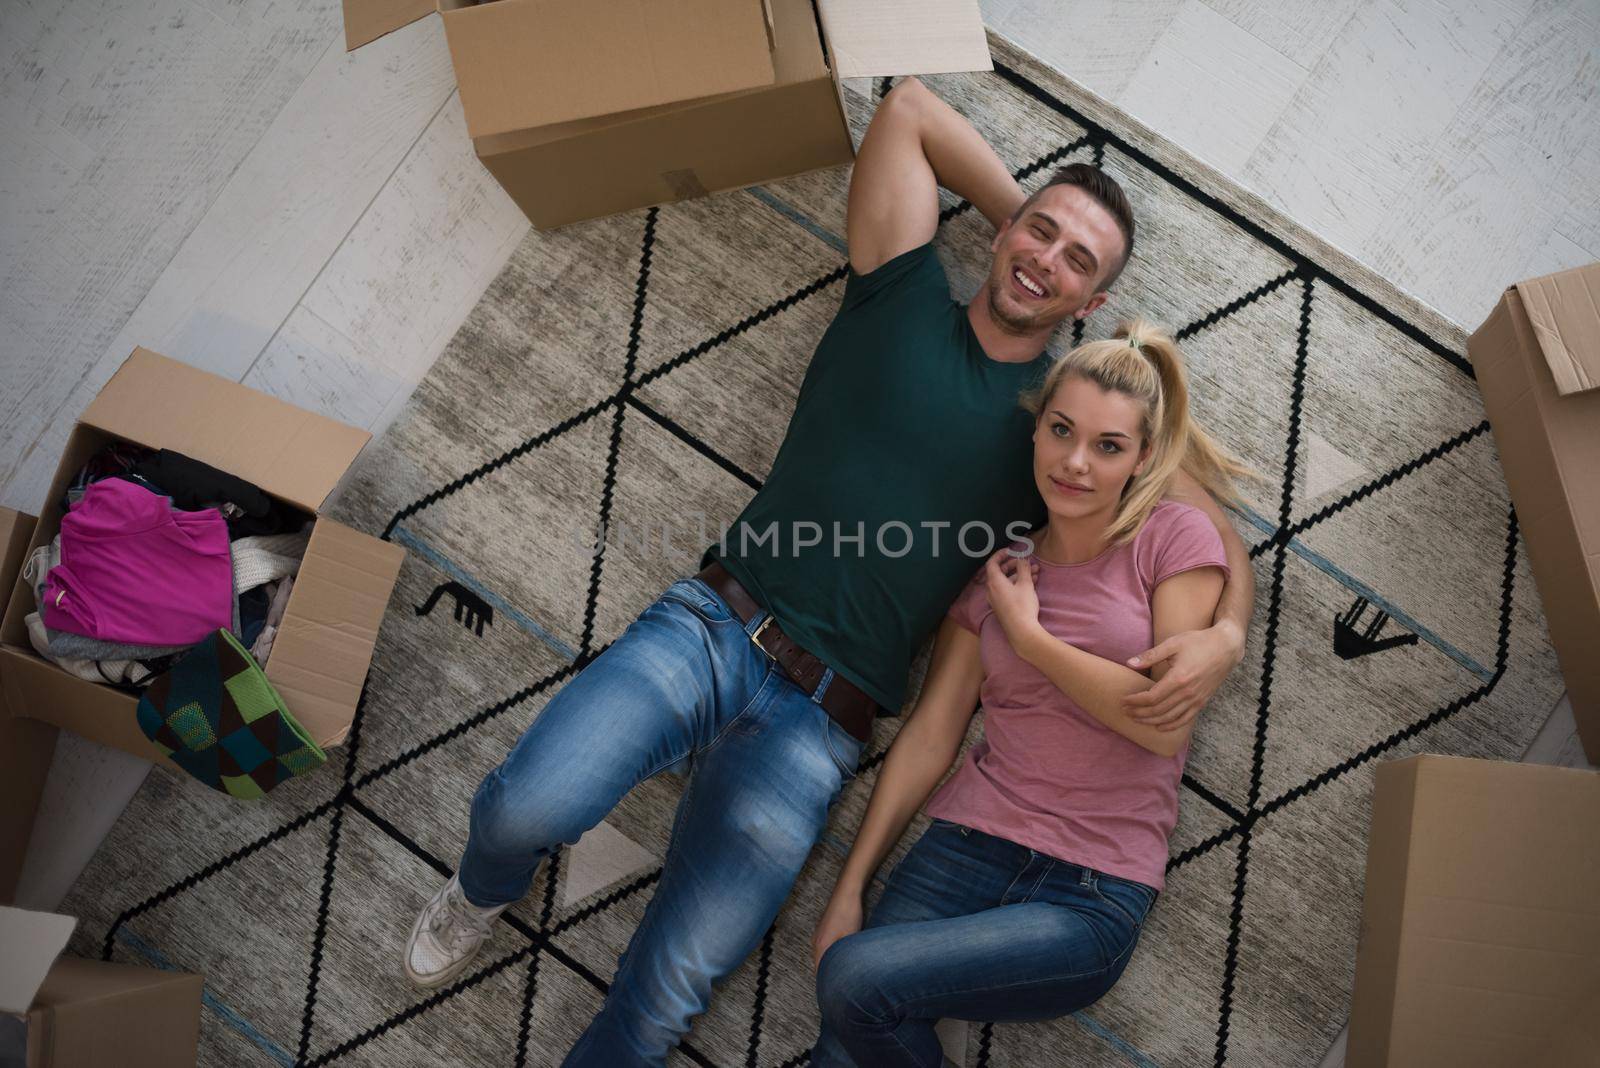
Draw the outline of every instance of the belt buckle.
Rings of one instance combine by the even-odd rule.
[[[772,623],[775,617],[770,613],[750,636],[752,642],[766,654],[772,656],[761,643],[760,638],[765,629]]]

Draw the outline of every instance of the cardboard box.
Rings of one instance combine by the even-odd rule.
[[[1600,267],[1600,263],[1518,283],[1507,289],[1494,311],[1468,341],[1469,352],[1515,508],[1588,761],[1600,765],[1600,387]]]
[[[1594,1068],[1600,1057],[1600,772],[1423,754],[1379,765],[1376,774],[1362,916],[1346,1058],[1348,1068],[1500,1068]]]
[[[475,153],[537,227],[544,228],[782,178],[854,159],[839,79],[993,69],[976,0],[703,0],[641,0],[594,5],[570,0],[437,0]],[[420,0],[344,0],[347,48],[354,49],[435,9]]]
[[[69,917],[0,907],[0,958],[7,966],[0,983],[0,1064],[31,1068],[169,1068],[196,1063],[203,980],[202,975],[59,956],[76,921]]]
[[[18,882],[49,768],[54,754],[58,731],[54,726],[36,720],[7,716],[3,692],[0,686],[0,904],[14,904]],[[4,611],[35,527],[34,519],[8,508],[0,508],[0,614]]]
[[[371,435],[142,348],[135,350],[86,409],[71,432],[26,553],[52,540],[59,533],[63,492],[81,466],[106,443],[118,439],[182,453],[253,483],[268,495],[315,518],[309,542],[264,672],[300,724],[324,748],[342,743],[349,729],[404,550],[316,514]],[[36,609],[36,592],[21,574],[13,578],[10,599],[0,623],[0,689],[8,715],[44,721],[178,770],[145,737],[136,723],[137,696],[72,676],[33,652],[24,618]]]

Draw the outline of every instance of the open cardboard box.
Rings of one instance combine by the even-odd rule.
[[[170,1068],[196,1064],[203,980],[198,974],[60,956],[76,922],[71,917],[0,907],[0,959],[6,966],[0,977],[0,1065],[34,1068]]]
[[[443,20],[466,121],[477,155],[537,227],[543,228],[736,188],[850,162],[853,156],[840,79],[993,69],[976,0],[620,0],[605,3],[547,0],[344,0],[347,49],[354,49],[438,9]]]
[[[86,409],[70,433],[45,504],[23,555],[50,541],[59,533],[63,492],[85,461],[114,439],[178,451],[252,483],[272,497],[305,513],[315,524],[264,672],[298,722],[323,748],[340,744],[350,729],[386,606],[404,555],[403,549],[316,514],[371,435],[142,348],[135,350]],[[16,574],[0,627],[0,694],[6,715],[43,721],[178,770],[141,732],[136,721],[137,696],[75,677],[35,653],[27,636],[25,617],[36,609],[36,592],[25,577]]]
[[[1600,765],[1600,263],[1520,282],[1508,288],[1490,316],[1469,340],[1468,349],[1528,554],[1588,762]]]
[[[1348,1068],[1594,1068],[1600,1058],[1600,771],[1421,754],[1377,767],[1346,1061]]]
[[[34,719],[6,715],[3,692],[0,688],[0,905],[15,902],[18,881],[56,744],[58,728]],[[7,508],[0,508],[0,615],[4,611],[34,529],[34,518]]]

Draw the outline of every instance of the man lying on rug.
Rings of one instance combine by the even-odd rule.
[[[1030,470],[1032,422],[1016,401],[1050,363],[1043,350],[1056,325],[1098,308],[1131,252],[1134,226],[1126,198],[1113,180],[1085,164],[1065,168],[1030,200],[974,128],[912,78],[886,96],[863,141],[851,181],[848,220],[850,271],[840,309],[818,345],[771,473],[698,575],[676,582],[549,703],[473,797],[468,843],[457,872],[421,911],[405,951],[405,973],[424,987],[450,982],[469,965],[499,914],[525,894],[542,859],[597,825],[635,784],[672,765],[692,766],[657,888],[616,972],[603,1008],[570,1052],[567,1065],[660,1065],[708,1004],[714,984],[737,968],[770,927],[861,753],[877,710],[900,710],[911,659],[992,547],[1044,520]],[[1185,726],[1241,657],[1254,592],[1246,550],[1214,502],[1190,479],[1179,487],[1217,526],[1232,570],[1212,627],[1176,635],[1147,653],[1140,667],[1171,662],[1161,683],[1123,707],[1146,724],[1171,730]],[[930,243],[938,226],[937,182],[970,201],[998,228],[988,278],[968,307],[955,302]]]
[[[1188,469],[1212,492],[1232,498],[1232,479],[1249,473],[1191,422],[1184,360],[1171,336],[1137,320],[1110,339],[1083,344],[1056,363],[1024,403],[1035,419],[1032,473],[1049,519],[1021,545],[1000,549],[976,574],[942,623],[924,685],[879,774],[862,825],[812,941],[823,1030],[810,1062],[816,1068],[939,1068],[944,1056],[934,1029],[940,1018],[1002,1022],[1054,1020],[1093,1004],[1120,978],[1163,882],[1190,728],[1163,732],[1123,713],[1122,697],[1152,688],[1152,679],[1124,664],[1151,643],[1212,623],[1229,569],[1221,536],[1201,509],[1164,498],[1180,469]],[[892,873],[863,930],[863,898],[872,875],[955,760],[981,697],[984,735],[925,809],[935,820]]]

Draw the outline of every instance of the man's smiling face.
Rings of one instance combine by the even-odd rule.
[[[1083,317],[1104,302],[1106,294],[1097,287],[1119,266],[1127,245],[1112,213],[1082,189],[1071,185],[1055,185],[1044,188],[1014,220],[1004,223],[990,245],[994,255],[987,282],[987,311],[998,327],[1010,333],[1023,334],[1050,328],[1071,317]]]

